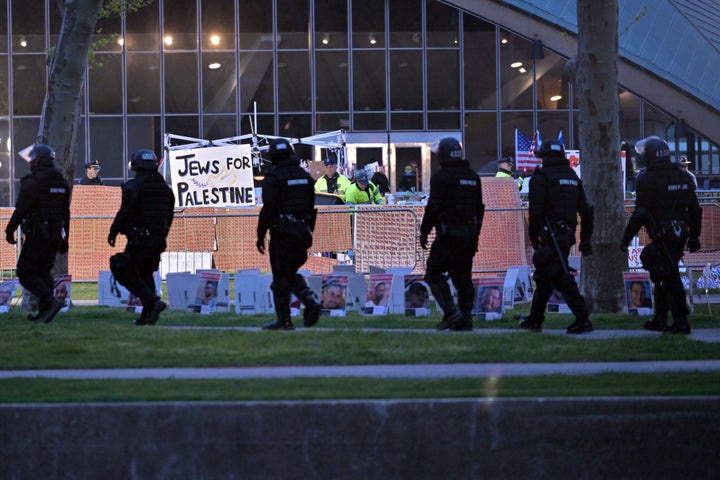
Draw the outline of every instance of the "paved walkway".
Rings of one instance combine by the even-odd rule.
[[[273,379],[311,377],[317,378],[348,377],[363,377],[383,379],[427,379],[549,375],[555,374],[572,375],[584,375],[606,373],[661,373],[720,372],[720,360],[675,361],[623,362],[532,363],[431,364],[386,365],[237,367],[207,368],[148,368],[130,369],[126,368],[112,369],[12,370],[0,371],[0,379],[20,378],[93,379],[212,379],[216,380],[239,379]],[[655,336],[661,334],[642,330],[597,330],[589,333],[572,337],[584,340]],[[720,329],[695,329],[687,338],[698,341],[720,342]],[[475,329],[471,334],[518,334],[520,330],[496,329]],[[260,327],[163,327],[175,329],[225,329],[258,331]],[[566,335],[564,330],[544,330],[541,335]],[[440,335],[455,334],[448,332],[437,332],[433,330],[411,330],[415,332],[426,332]],[[335,329],[315,327],[314,331],[330,331]],[[280,335],[292,335],[294,332],[276,332]]]
[[[380,365],[346,366],[296,366],[217,368],[159,368],[125,369],[59,370],[28,370],[0,371],[0,379],[19,378],[92,379],[205,379],[217,380],[240,379],[276,379],[310,377],[317,378],[350,377],[364,377],[382,379],[429,379],[462,378],[508,377],[561,374],[566,375],[585,375],[605,373],[661,373],[720,372],[720,360],[696,361],[609,362],[577,363],[554,363],[444,364]]]

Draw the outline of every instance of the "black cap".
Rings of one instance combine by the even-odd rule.
[[[497,161],[498,164],[503,163],[509,163],[511,167],[514,167],[515,163],[513,158],[509,156],[505,157],[503,157]]]
[[[93,161],[89,161],[85,162],[84,168],[86,169],[94,167],[96,167],[99,169],[101,168],[98,160],[91,160]]]
[[[336,157],[329,155],[324,161],[324,163],[326,166],[331,165],[337,165],[338,163],[337,158],[334,158]]]

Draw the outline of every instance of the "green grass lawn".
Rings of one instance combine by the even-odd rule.
[[[523,309],[506,313],[502,320],[475,322],[478,329],[507,329],[513,333],[437,333],[433,330],[440,317],[437,312],[425,319],[391,315],[372,319],[350,311],[346,317],[322,317],[316,328],[285,332],[222,328],[235,326],[258,327],[273,318],[269,315],[241,316],[233,312],[204,315],[166,310],[156,327],[135,327],[131,322],[138,315],[111,307],[76,306],[66,313],[60,313],[51,325],[37,325],[27,321],[27,314],[15,306],[0,318],[0,363],[3,369],[135,368],[158,367],[230,367],[296,365],[337,365],[443,363],[605,362],[720,359],[720,344],[695,341],[681,336],[653,336],[637,338],[593,339],[518,331],[514,315]],[[558,376],[436,380],[312,379],[199,381],[195,380],[82,380],[14,379],[0,380],[0,403],[119,401],[393,398],[604,395],[719,395],[720,387],[716,374],[682,374]],[[644,318],[624,315],[597,315],[592,318],[597,329],[640,329]],[[719,328],[718,315],[695,314],[690,317],[693,328]],[[549,315],[545,329],[563,329],[573,320],[569,315]]]

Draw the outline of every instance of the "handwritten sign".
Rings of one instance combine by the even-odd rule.
[[[170,164],[172,185],[175,195],[177,208],[198,207],[231,207],[255,205],[255,196],[250,145],[232,145],[170,151]]]

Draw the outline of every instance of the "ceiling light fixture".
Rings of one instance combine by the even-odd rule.
[[[219,36],[214,34],[215,35],[211,35],[210,40],[211,44],[216,46],[219,45],[220,41],[220,37]]]
[[[562,96],[560,95],[555,95],[551,97],[550,96],[550,100],[555,102],[561,100],[562,98]]]
[[[210,63],[208,66],[209,69],[214,70],[221,68],[221,63],[217,62],[212,62],[214,63]]]
[[[163,41],[165,45],[169,46],[172,45],[173,41],[173,37],[169,35],[167,36],[165,36]]]
[[[521,62],[515,62],[510,65],[511,68],[518,68],[522,66],[524,64]]]
[[[23,36],[20,41],[20,46],[24,48],[27,47],[28,44],[26,39]]]
[[[518,70],[519,72],[524,74],[525,73],[528,71],[523,67],[520,67]]]
[[[329,44],[329,39],[330,41],[329,34],[327,33],[323,36],[322,40],[322,44],[326,45]]]
[[[377,42],[376,38],[374,34],[375,33],[370,33],[368,39],[369,37],[369,42],[371,45],[375,45]]]

